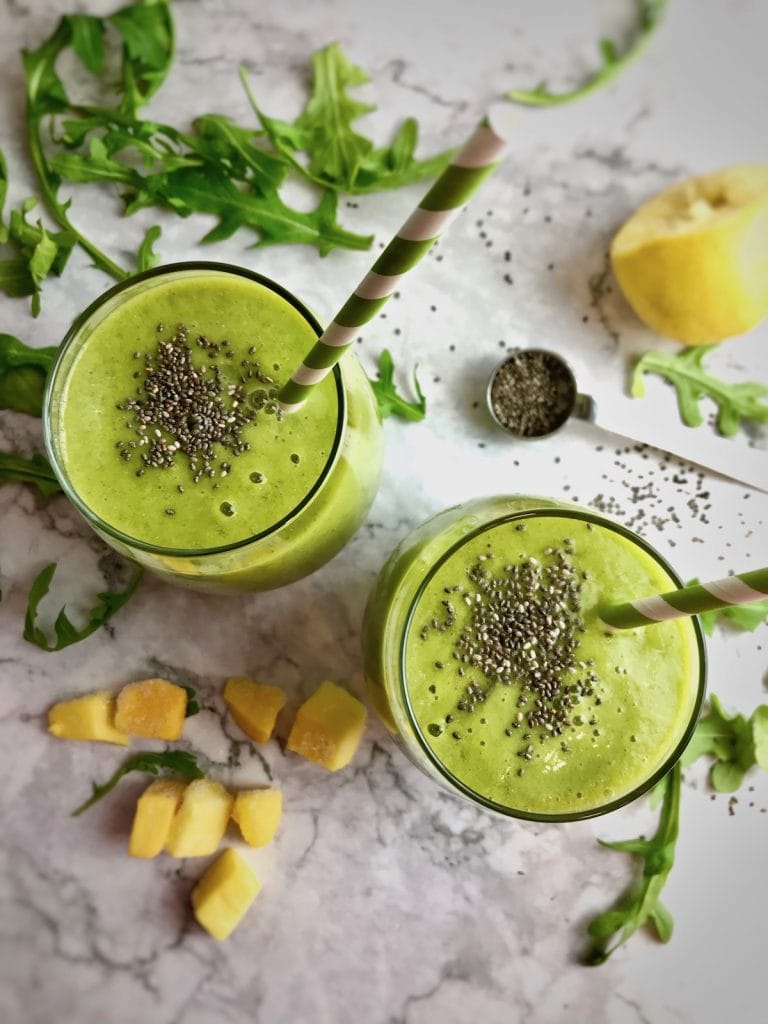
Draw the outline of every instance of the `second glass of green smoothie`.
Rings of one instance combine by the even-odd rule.
[[[79,316],[65,338],[48,382],[43,417],[48,456],[66,494],[94,529],[114,548],[170,581],[208,590],[268,590],[304,577],[333,557],[358,529],[376,493],[382,461],[381,423],[374,395],[358,361],[350,355],[318,386],[302,411],[282,418],[275,399],[281,386],[321,333],[320,325],[301,302],[275,282],[247,270],[216,263],[198,262],[169,265],[141,274],[109,290]]]
[[[486,808],[508,816],[541,821],[571,821],[609,812],[636,798],[658,782],[681,755],[694,730],[705,692],[705,651],[698,619],[678,619],[631,630],[609,631],[597,617],[597,603],[631,600],[677,588],[681,582],[666,561],[642,538],[618,524],[572,504],[531,496],[496,496],[454,507],[425,522],[399,545],[381,571],[365,612],[363,639],[366,677],[377,711],[409,757],[440,785]]]

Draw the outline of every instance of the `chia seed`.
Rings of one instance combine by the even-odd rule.
[[[490,401],[495,418],[506,429],[519,437],[539,437],[548,435],[562,426],[572,411],[576,398],[575,384],[572,375],[562,361],[550,353],[536,350],[515,350],[494,374],[490,392]]]

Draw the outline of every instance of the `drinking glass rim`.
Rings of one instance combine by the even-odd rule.
[[[231,552],[264,539],[277,532],[298,516],[312,501],[326,482],[340,455],[346,426],[347,406],[340,366],[336,364],[333,369],[337,398],[337,417],[336,428],[328,457],[316,481],[299,503],[278,521],[264,530],[232,543],[208,548],[173,548],[142,541],[108,524],[84,502],[73,488],[62,464],[54,441],[51,420],[54,389],[66,353],[90,319],[106,302],[123,291],[143,281],[172,273],[188,271],[213,272],[243,277],[267,288],[288,302],[306,321],[319,338],[322,333],[322,327],[309,309],[291,292],[268,277],[250,269],[216,261],[181,261],[146,270],[117,283],[101,294],[74,319],[63,338],[46,383],[43,402],[43,430],[45,447],[55,474],[66,496],[90,524],[111,538],[138,550],[166,557],[202,557]]]
[[[406,682],[406,646],[418,604],[427,587],[438,571],[455,552],[481,534],[506,523],[533,518],[571,518],[605,527],[635,544],[659,564],[679,588],[683,585],[681,578],[658,551],[643,538],[621,525],[592,512],[571,507],[565,509],[542,507],[497,516],[457,539],[432,565],[420,583],[409,606],[400,639],[399,664],[399,681],[400,693],[412,732],[429,761],[449,785],[476,804],[510,818],[547,823],[560,823],[584,820],[606,814],[624,807],[650,790],[672,769],[689,743],[697,724],[706,692],[707,664],[706,649],[699,616],[690,616],[695,634],[698,659],[698,687],[689,722],[673,751],[647,780],[615,800],[581,811],[558,813],[531,812],[508,807],[480,794],[454,775],[434,752],[425,737],[415,714]]]

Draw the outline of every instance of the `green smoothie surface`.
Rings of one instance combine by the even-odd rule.
[[[641,787],[671,756],[691,721],[697,701],[699,667],[693,625],[687,618],[609,634],[596,618],[597,601],[623,601],[675,588],[675,583],[650,555],[618,532],[560,512],[501,522],[462,543],[435,571],[416,603],[404,643],[405,687],[422,737],[444,769],[479,796],[507,808],[531,814],[575,814],[607,805]]]
[[[101,521],[138,542],[176,550],[201,550],[235,544],[267,530],[291,514],[317,483],[330,460],[339,417],[336,381],[331,373],[316,388],[303,410],[282,419],[276,414],[275,393],[317,339],[312,326],[292,304],[271,289],[251,279],[222,271],[180,271],[146,279],[105,304],[106,315],[93,321],[67,370],[60,393],[56,440],[64,470],[77,496]],[[227,437],[227,445],[214,439],[208,451],[185,452],[206,437]],[[201,388],[208,388],[214,406],[188,404]],[[167,422],[158,418],[158,410],[175,401]]]

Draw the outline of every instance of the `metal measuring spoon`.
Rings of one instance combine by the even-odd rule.
[[[520,440],[531,440],[550,436],[560,430],[571,417],[593,422],[599,428],[636,443],[648,444],[757,489],[768,492],[768,452],[680,424],[674,427],[647,419],[642,424],[642,438],[628,432],[627,415],[618,407],[606,410],[602,401],[599,408],[591,396],[579,392],[573,372],[567,362],[555,352],[543,349],[517,349],[505,358],[492,372],[486,392],[488,410],[495,423],[510,436]]]

